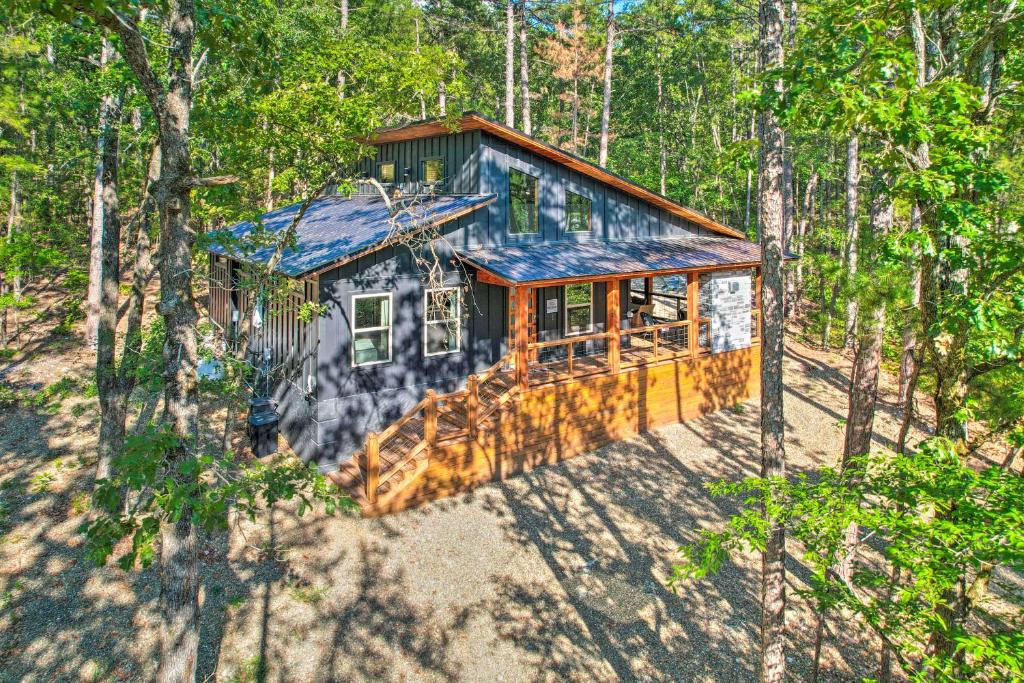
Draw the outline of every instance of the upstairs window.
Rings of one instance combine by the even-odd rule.
[[[425,159],[421,161],[421,172],[420,176],[422,182],[431,185],[444,181],[444,160],[440,158],[434,158],[432,159]]]
[[[582,232],[589,232],[591,229],[591,200],[581,195],[567,191],[566,196],[566,210],[567,216],[566,231],[575,233]]]
[[[565,286],[565,334],[569,336],[589,333],[593,328],[593,288],[592,283],[580,283]]]
[[[425,356],[432,356],[456,352],[460,350],[461,334],[461,305],[459,288],[448,288],[430,289],[426,290],[425,307]]]
[[[395,162],[391,161],[389,162],[382,162],[377,164],[377,180],[383,184],[395,183]]]
[[[352,322],[353,366],[369,365],[391,361],[391,334],[392,330],[391,301],[391,294],[367,294],[352,296]]]
[[[512,234],[538,234],[539,228],[537,178],[515,169],[509,169],[510,200],[509,231]]]

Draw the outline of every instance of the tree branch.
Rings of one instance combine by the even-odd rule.
[[[185,185],[190,188],[221,186],[235,183],[239,181],[239,177],[235,175],[224,175],[222,176],[213,176],[200,178],[196,177],[191,177],[185,180]]]

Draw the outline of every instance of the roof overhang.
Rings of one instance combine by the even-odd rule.
[[[509,287],[566,284],[638,277],[685,272],[701,272],[713,270],[755,268],[761,266],[761,247],[753,242],[712,237],[679,237],[671,238],[608,242],[592,240],[552,243],[540,243],[476,249],[457,249],[458,257],[479,270],[479,281]]]
[[[366,142],[373,144],[382,144],[442,135],[463,131],[482,130],[592,178],[612,186],[632,196],[643,200],[668,212],[719,234],[737,238],[745,238],[744,233],[724,225],[701,213],[678,203],[608,170],[476,112],[470,112],[458,117],[419,122],[396,128],[378,130]]]

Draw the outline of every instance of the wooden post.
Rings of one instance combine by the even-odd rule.
[[[687,276],[687,320],[689,321],[688,332],[688,345],[691,356],[695,357],[698,350],[699,328],[700,328],[698,299],[699,295],[699,278],[697,272],[689,272]]]
[[[528,389],[529,382],[528,373],[528,346],[529,342],[528,299],[530,289],[524,286],[515,287],[515,333],[516,373],[517,383],[521,391]]]
[[[367,437],[365,448],[367,481],[366,482],[366,493],[367,499],[371,504],[376,503],[379,484],[380,472],[379,447],[379,434],[376,432],[371,432]]]
[[[609,280],[607,284],[607,300],[606,327],[608,336],[607,347],[607,354],[610,371],[617,374],[620,369],[620,333],[621,315],[620,300],[621,280]]]
[[[424,438],[428,449],[433,448],[437,440],[437,433],[438,413],[436,393],[434,389],[429,389],[426,393],[426,403],[424,407]]]
[[[653,303],[653,277],[644,277],[644,304],[649,305]]]
[[[466,404],[467,420],[470,438],[476,438],[478,431],[479,395],[479,377],[475,374],[471,374],[467,380],[467,397]]]
[[[567,363],[569,378],[572,379],[574,372],[574,343],[570,343],[566,346],[567,352]]]
[[[652,347],[653,357],[656,359],[658,355],[659,343],[659,328],[654,328],[652,335],[652,341],[653,349]]]

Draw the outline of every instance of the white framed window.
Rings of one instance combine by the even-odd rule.
[[[394,161],[385,161],[377,164],[377,180],[383,184],[390,184],[395,182],[395,174],[396,166]]]
[[[434,356],[456,352],[461,349],[461,295],[458,287],[426,289],[424,304],[424,340],[425,356]]]
[[[540,232],[539,223],[538,178],[514,168],[509,168],[509,208],[508,231],[512,234],[536,234]]]
[[[591,200],[585,196],[566,190],[566,232],[591,232]]]
[[[565,286],[565,335],[570,336],[590,333],[593,329],[593,283],[579,283]]]
[[[443,182],[445,178],[444,158],[436,157],[421,160],[420,177],[421,181],[426,184],[432,185]]]
[[[392,356],[392,293],[381,294],[357,294],[352,296],[352,367],[371,365],[390,361]]]

